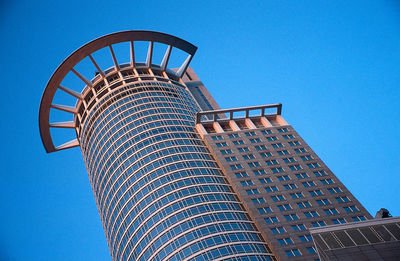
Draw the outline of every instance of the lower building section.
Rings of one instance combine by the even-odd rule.
[[[317,250],[322,261],[357,261],[361,260],[370,261],[395,261],[400,260],[400,216],[393,218],[388,218],[376,219],[355,223],[328,226],[323,228],[317,228],[309,229],[314,240]]]

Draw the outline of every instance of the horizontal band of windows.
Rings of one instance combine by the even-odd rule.
[[[170,222],[169,225],[165,225],[164,227],[159,225],[151,227],[147,231],[142,237],[138,239],[134,237],[131,241],[136,242],[131,251],[146,251],[147,248],[151,246],[158,248],[161,244],[155,244],[154,242],[161,240],[169,235],[169,234],[180,235],[181,232],[185,232],[188,228],[197,226],[205,223],[209,224],[224,221],[234,221],[238,222],[253,223],[247,219],[247,215],[242,212],[237,212],[217,211],[213,211],[213,213],[201,213],[197,215],[190,215],[184,219],[177,222]],[[140,245],[145,245],[146,247],[141,250],[139,248]],[[186,223],[190,223],[195,224],[192,226]],[[173,238],[176,236],[169,236],[169,238]]]
[[[164,203],[169,202],[164,199],[166,197],[173,199],[173,192],[177,191],[176,194],[184,194],[183,192],[179,193],[175,185],[182,181],[177,181],[175,184],[171,183],[162,188],[157,189],[157,191],[151,192],[144,197],[138,199],[133,196],[129,199],[125,205],[121,207],[116,217],[116,221],[123,213],[126,216],[121,220],[125,220],[129,215],[133,215],[141,212],[139,211],[145,210],[152,207],[152,205],[157,205],[159,200]],[[195,179],[193,177],[189,177],[185,180],[186,184],[178,188],[181,189],[188,189],[196,185],[200,187],[206,185],[210,186],[214,186],[221,185],[221,183],[207,183],[191,182]],[[129,207],[125,207],[129,204],[127,203],[131,203]],[[218,192],[216,189],[214,192]],[[163,192],[167,194],[163,194]]]
[[[128,123],[120,128],[122,129],[116,130],[111,129],[107,133],[103,133],[103,135],[100,139],[95,141],[95,146],[85,151],[85,159],[95,161],[98,152],[103,151],[109,154],[108,150],[112,149],[111,148],[111,144],[117,142],[121,143],[125,140],[138,139],[137,137],[149,137],[155,134],[163,133],[163,129],[165,133],[169,133],[173,130],[187,133],[192,135],[194,134],[193,127],[185,125],[179,125],[173,129],[172,126],[163,126],[161,125],[151,129],[144,128],[145,124],[144,124],[135,127],[135,123]],[[120,131],[123,129],[121,128],[130,129],[130,131]],[[136,127],[140,128],[141,130],[140,132]]]
[[[188,158],[181,160],[173,155],[168,157],[169,160],[159,160],[137,169],[135,174],[134,174],[128,178],[122,179],[119,176],[114,183],[115,184],[110,184],[106,186],[101,186],[98,192],[101,196],[102,195],[106,194],[106,197],[98,198],[98,202],[101,212],[110,201],[107,199],[110,199],[109,195],[115,190],[114,194],[117,193],[117,195],[121,194],[122,196],[125,192],[121,192],[120,188],[125,185],[128,186],[128,182],[132,182],[131,177],[137,177],[137,172],[142,178],[141,174],[150,172],[158,168],[158,167],[169,166],[170,163],[182,164],[182,169],[204,165],[204,163],[209,163],[208,165],[214,164],[214,162],[208,161],[204,159],[196,159],[196,157],[202,156],[197,154],[191,153],[194,159],[189,159],[188,155],[183,155]],[[120,185],[116,183],[120,179]],[[116,197],[112,196],[111,200]],[[122,171],[126,168],[121,168]],[[137,183],[135,180],[133,184]],[[102,192],[103,189],[106,192]],[[175,161],[172,159],[176,159]]]
[[[115,175],[128,167],[128,166],[135,169],[148,168],[150,165],[154,167],[172,162],[182,162],[194,160],[203,161],[212,161],[211,155],[207,153],[193,152],[187,151],[189,152],[184,152],[169,154],[164,155],[160,152],[153,155],[147,155],[140,160],[132,161],[136,159],[132,157],[124,160],[118,159],[113,163],[119,165],[115,166],[113,164],[110,168],[104,171],[97,176],[104,176],[96,186],[93,181],[92,185],[98,192],[101,196],[102,195],[106,194],[108,187],[114,187],[119,185],[118,180],[120,184],[125,182],[119,178],[121,177],[119,176],[115,178]],[[163,152],[169,153],[167,149]],[[152,156],[160,156],[157,158]],[[110,182],[114,182],[111,185]]]
[[[144,89],[135,89],[136,86],[140,88],[144,85],[132,84],[128,84],[130,85],[125,85],[115,90],[107,95],[93,107],[92,111],[96,112],[91,116],[96,119],[99,115],[103,114],[103,110],[104,111],[111,106],[113,102],[131,94],[138,93],[138,91],[143,94],[155,92],[160,93],[158,90]],[[169,92],[177,92],[181,95],[185,97],[190,98],[188,92],[185,90],[183,91],[175,87],[175,85],[170,85]],[[164,92],[162,96],[166,96],[168,92]],[[84,122],[84,128],[87,124],[87,122]]]
[[[133,170],[129,168],[123,171],[125,172],[125,173],[128,177],[128,179],[132,178],[136,178],[136,180],[142,179],[143,177],[152,176],[159,174],[160,175],[163,173],[172,173],[178,170],[188,170],[195,169],[193,170],[207,168],[216,169],[215,163],[201,161],[203,162],[197,162],[196,166],[186,166],[181,162],[176,162],[160,167],[157,169],[152,169],[142,168],[135,172],[133,172]],[[103,220],[105,220],[110,212],[106,213],[103,213],[102,217],[105,219]],[[124,179],[125,183],[127,179]]]
[[[127,148],[126,151],[127,152],[131,151],[130,157],[123,159],[120,157],[112,159],[114,162],[121,163],[119,167],[115,167],[114,169],[117,169],[122,166],[127,167],[128,164],[132,163],[132,159],[134,160],[133,164],[140,162],[136,157],[140,157],[144,159],[145,157],[142,156],[142,152],[146,152],[150,148],[154,147],[155,148],[161,144],[169,145],[166,143],[170,143],[172,147],[173,146],[180,147],[178,146],[187,145],[193,146],[199,148],[199,151],[203,150],[205,153],[205,147],[200,146],[195,140],[188,138],[178,138],[182,135],[176,135],[176,137],[164,141],[160,140],[157,144],[157,141],[153,139],[147,139],[132,146]],[[103,165],[99,170],[88,170],[93,178],[91,181],[94,188],[97,189],[98,185],[102,183],[104,179],[106,179],[105,173],[110,173],[110,170],[113,165],[106,167],[105,169]],[[109,162],[105,161],[101,161],[96,164],[101,165],[112,164]],[[124,163],[129,159],[130,163]],[[141,150],[146,148],[146,151]],[[136,150],[139,153],[135,153]]]
[[[97,137],[101,134],[107,133],[108,129],[115,130],[121,121],[133,122],[137,121],[146,117],[153,116],[159,114],[163,114],[171,116],[170,117],[183,116],[191,121],[196,111],[179,108],[179,104],[175,103],[161,103],[157,104],[151,103],[145,104],[147,105],[142,105],[143,109],[138,111],[133,108],[128,108],[123,112],[116,111],[117,114],[112,117],[108,118],[104,118],[103,121],[93,126],[93,129],[89,132],[87,136],[80,135],[80,139],[82,140],[82,144],[84,148],[90,147],[94,140],[98,139]]]
[[[134,255],[136,251],[130,250],[132,256],[132,252],[134,259],[138,259],[144,256],[149,256],[153,254],[163,248],[167,248],[169,245],[173,244],[175,248],[179,248],[179,246],[192,242],[197,236],[204,236],[215,233],[215,231],[227,232],[230,231],[243,231],[254,232],[255,230],[251,223],[247,222],[238,222],[234,220],[221,220],[221,221],[205,223],[200,225],[195,226],[185,230],[181,234],[174,236],[168,237],[169,240],[163,243],[163,242],[157,245],[154,244],[150,245],[149,244],[147,249],[143,249],[138,255]],[[169,234],[174,231],[169,230]]]
[[[161,100],[166,97],[161,96],[157,97],[148,96],[140,99],[133,97],[128,98],[124,100],[119,100],[114,101],[114,104],[110,107],[111,111],[106,115],[101,115],[100,117],[93,121],[89,118],[90,126],[83,127],[82,131],[80,136],[86,141],[90,141],[92,134],[97,132],[93,132],[100,126],[104,126],[103,122],[107,120],[109,121],[119,117],[122,115],[127,116],[132,116],[136,115],[140,117],[146,113],[146,110],[153,110],[157,109],[161,111],[162,109],[173,108],[178,110],[185,111],[192,114],[198,110],[196,107],[188,107],[186,104],[188,101],[184,99],[165,99],[165,101]],[[126,111],[131,111],[131,113],[123,113],[125,112],[120,110],[123,109]],[[128,107],[129,104],[133,104],[133,106]],[[97,120],[101,120],[98,123]]]
[[[165,195],[159,200],[152,202],[149,204],[143,204],[141,208],[135,207],[129,210],[129,211],[121,220],[116,230],[117,236],[119,232],[125,225],[127,228],[126,233],[129,229],[132,223],[138,223],[133,228],[137,230],[141,226],[145,224],[147,219],[150,219],[158,213],[163,213],[164,209],[175,203],[182,201],[182,199],[187,199],[185,204],[193,204],[197,203],[192,199],[190,201],[190,197],[206,193],[219,194],[219,193],[229,195],[229,194],[233,195],[233,193],[229,192],[227,187],[225,187],[225,191],[222,187],[215,185],[206,185],[202,184],[200,187],[200,185],[182,188],[177,189]],[[185,206],[183,203],[179,205],[175,205],[175,208],[179,209]],[[112,228],[112,234],[114,228]],[[197,200],[202,203],[201,201]]]
[[[172,214],[181,212],[186,209],[198,206],[200,208],[194,210],[205,213],[212,213],[215,209],[220,210],[230,210],[243,211],[243,209],[240,202],[234,200],[234,194],[230,195],[225,192],[201,192],[183,197],[167,204],[168,205],[161,206],[159,211],[152,213],[145,217],[142,215],[140,218],[136,217],[128,223],[123,221],[118,229],[118,230],[112,238],[118,239],[112,244],[111,244],[113,251],[117,251],[125,240],[125,243],[129,241],[128,239],[133,237],[138,231],[140,229],[158,221],[167,219],[168,216]],[[223,197],[231,196],[232,197],[225,200],[210,201],[219,194]],[[200,203],[192,204],[200,200],[205,201]],[[133,231],[129,230],[133,229]]]
[[[126,138],[129,138],[124,144],[122,148],[128,148],[135,149],[135,154],[141,154],[143,149],[144,150],[152,147],[156,147],[163,142],[166,141],[171,142],[171,147],[174,143],[170,141],[176,140],[177,138],[189,140],[185,143],[196,146],[199,146],[199,150],[201,149],[205,151],[205,147],[201,143],[199,139],[195,139],[195,134],[188,132],[181,126],[171,126],[167,127],[161,127],[146,131],[149,132],[148,137],[139,135],[132,137],[126,136]],[[105,155],[100,158],[98,156],[92,159],[86,157],[85,160],[88,165],[89,172],[96,172],[98,171],[91,166],[105,161],[103,160],[113,153],[114,146],[110,145],[104,152],[101,151],[97,152]],[[174,144],[180,145],[183,143],[181,142]]]
[[[130,86],[124,86],[127,88],[121,88],[111,93],[107,96],[101,101],[92,109],[93,115],[90,116],[95,119],[100,116],[106,114],[103,112],[110,108],[118,101],[122,99],[125,100],[134,100],[132,99],[138,100],[138,98],[132,98],[127,96],[151,97],[151,94],[156,94],[156,96],[165,97],[169,97],[168,92],[161,92],[149,90],[142,90],[138,94],[138,89],[134,89],[131,84]],[[184,92],[179,92],[181,96],[183,96],[185,100],[189,101],[191,100],[186,89]],[[87,120],[83,125],[83,127],[89,129],[88,122]],[[170,89],[175,92],[178,90],[175,88]],[[90,112],[85,112],[88,113]]]
[[[109,195],[106,199],[106,204],[108,204],[105,208],[103,215],[104,219],[107,220],[109,214],[114,213],[116,208],[125,202],[128,202],[130,197],[135,196],[139,189],[147,184],[153,180],[162,180],[168,178],[178,178],[182,176],[191,175],[196,176],[201,175],[205,176],[206,175],[217,177],[223,177],[223,176],[218,169],[212,169],[206,166],[199,168],[194,169],[192,168],[181,169],[177,169],[173,171],[168,171],[168,166],[165,168],[161,168],[156,171],[149,172],[145,175],[143,175],[133,183],[129,185],[126,190],[122,194],[120,198],[114,198],[116,197],[109,198]],[[125,180],[123,185],[127,185],[127,181]],[[135,176],[131,175],[129,178]],[[110,212],[110,207],[112,209]],[[131,192],[134,191],[134,193]]]
[[[236,243],[262,243],[258,235],[259,234],[244,232],[239,232],[230,232],[224,233],[224,232],[216,234],[201,238],[199,238],[186,245],[181,247],[180,249],[176,249],[173,253],[168,255],[165,259],[176,259],[178,260],[189,259],[199,255],[201,252],[210,251],[210,248],[217,247],[225,243],[229,243],[233,245]],[[202,248],[199,246],[203,246],[206,245],[207,249],[197,250]],[[192,249],[192,251],[185,251],[185,248]],[[155,256],[163,259],[163,256]],[[210,242],[209,238],[210,239],[215,242]]]
[[[116,140],[120,135],[126,135],[128,134],[135,137],[146,131],[164,126],[164,127],[179,126],[183,128],[189,132],[193,132],[193,123],[191,117],[187,115],[187,119],[175,119],[169,120],[161,119],[157,116],[148,116],[140,120],[136,120],[129,123],[124,119],[115,124],[116,125],[108,126],[110,128],[106,131],[103,130],[100,137],[92,140],[95,146],[87,145],[82,147],[85,152],[89,158],[92,157],[94,152],[101,149],[100,145],[107,144],[108,141]],[[149,120],[145,121],[148,117]],[[138,121],[141,124],[137,124]]]
[[[215,261],[223,261],[221,260],[228,261],[250,261],[248,260],[255,261],[274,261],[276,260],[272,258],[274,254],[270,253],[242,253],[240,254],[235,254],[227,256],[223,256],[219,258],[212,260]],[[212,258],[212,255],[209,256]],[[206,260],[208,259],[204,259],[202,260]]]

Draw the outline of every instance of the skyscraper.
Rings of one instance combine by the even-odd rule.
[[[238,260],[275,260],[264,240],[218,166],[195,131],[195,115],[201,108],[182,79],[191,59],[197,48],[184,40],[163,33],[143,31],[126,31],[105,36],[86,44],[73,53],[59,66],[46,87],[41,103],[39,120],[42,140],[47,152],[52,152],[77,146],[81,148],[111,254],[113,260],[208,260],[215,259]],[[59,146],[53,146],[52,128],[68,128],[76,132],[76,139]],[[168,69],[169,59],[175,48],[187,52],[187,57],[180,68],[175,71]],[[114,64],[112,68],[101,68],[93,53],[103,48],[107,48]],[[60,84],[68,73],[72,73],[80,79],[84,88],[82,92],[77,92]],[[77,70],[79,62],[86,58],[90,60],[97,73],[91,81]],[[127,42],[130,59],[130,63],[118,63],[114,45]],[[146,61],[138,63],[135,48],[136,41],[145,41],[149,43]],[[58,105],[53,100],[58,92],[63,92],[77,99],[75,106]],[[51,113],[55,110],[72,114],[73,120],[69,122],[49,123]],[[165,55],[160,64],[153,64],[153,47],[157,42],[166,45]]]
[[[273,253],[282,260],[288,259],[307,260],[317,259],[307,228],[367,219],[371,216],[324,164],[281,115],[282,104],[221,110],[192,69],[188,67],[197,48],[184,40],[163,33],[144,31],[126,31],[101,37],[79,48],[58,67],[47,85],[41,101],[39,120],[42,140],[47,153],[80,146],[87,169],[111,254],[113,260],[275,260]],[[54,130],[69,129],[77,138],[57,146],[52,142],[58,139]],[[188,55],[179,68],[173,70],[167,65],[177,49]],[[80,92],[62,84],[67,75],[74,75],[84,90]],[[112,63],[111,67],[103,68],[95,55],[105,49]],[[92,80],[80,71],[80,64],[85,60],[92,66],[95,75]],[[147,57],[140,62],[136,42],[148,42]],[[65,94],[77,100],[72,106],[58,104],[57,94]],[[125,43],[127,62],[121,62],[115,47]],[[157,64],[154,58],[156,46],[165,46],[163,58]],[[71,122],[56,122],[59,112],[70,114]]]

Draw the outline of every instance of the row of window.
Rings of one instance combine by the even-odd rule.
[[[277,160],[273,159],[265,161],[266,165],[271,166],[280,164]],[[298,171],[303,169],[304,168],[300,165],[291,165],[290,164],[289,169],[293,171]],[[231,170],[243,169],[243,168],[242,164],[239,163],[230,165]],[[316,162],[312,163],[307,164],[308,169],[320,168],[321,166]],[[255,162],[249,162],[247,163],[249,167],[259,167],[261,166],[259,162],[257,161],[253,161]],[[273,173],[283,172],[285,170],[281,167],[277,167],[275,168],[270,168]],[[234,157],[227,157],[225,158],[227,162],[232,162],[237,161],[237,158],[233,156]]]
[[[293,147],[294,146],[298,146],[302,144],[297,140],[293,141],[288,142],[289,146]],[[263,141],[259,138],[253,138],[248,140],[253,144],[257,143],[261,143]],[[233,140],[232,143],[237,146],[239,145],[243,145],[246,143],[242,140]],[[281,143],[274,143],[270,145],[274,148],[282,148],[285,146]],[[215,143],[217,147],[226,147],[229,145],[225,142],[219,142]]]
[[[293,232],[304,231],[308,230],[304,224],[295,224],[290,226]],[[287,232],[286,228],[282,226],[278,226],[280,227],[274,227],[270,228],[271,232],[276,235],[277,234],[282,234]],[[264,218],[264,221],[268,224],[272,224],[280,222],[278,218],[274,216],[270,217]],[[314,227],[320,227],[325,226],[327,225],[325,221],[323,220],[319,220],[321,221],[317,221],[311,222],[311,226]],[[338,218],[330,220],[334,224],[344,224],[348,222],[343,218]],[[352,217],[352,221],[357,222],[366,220],[365,216],[359,215],[358,216],[354,216]],[[306,236],[303,235],[298,238],[303,242],[308,242],[312,241],[310,236],[308,235]],[[299,219],[293,218],[297,215],[295,214],[291,214],[293,215],[289,215],[285,216],[285,219],[291,221],[291,220],[295,220]]]
[[[254,131],[247,131],[249,132],[244,132],[245,136],[250,137],[259,135]],[[235,138],[240,138],[240,137],[239,133],[232,133],[228,134],[228,137],[232,139]],[[293,139],[295,138],[293,134],[284,134],[281,136],[285,139]],[[213,140],[223,140],[223,136],[219,135],[214,135],[210,137]],[[263,130],[260,132],[264,135],[272,134],[272,130],[270,129],[268,130]],[[290,131],[286,128],[279,128],[277,129],[279,133],[284,133]],[[275,136],[269,136],[267,137],[266,137],[268,141],[272,141],[277,140],[279,139]]]
[[[315,181],[305,181],[300,183],[306,188],[311,187],[317,186],[316,185]],[[292,183],[290,184],[284,184],[283,187],[287,190],[293,190],[298,188],[297,184]],[[330,178],[326,179],[322,179],[320,180],[321,184],[326,185],[332,184],[335,182],[331,179]],[[253,180],[244,180],[239,183],[243,186],[247,186],[254,185],[254,184]],[[270,177],[266,177],[266,178],[259,179],[259,180],[261,184],[265,184],[272,183],[272,181]],[[290,177],[287,175],[283,175],[281,176],[277,176],[278,181],[289,181]],[[258,173],[262,173],[264,171],[260,170],[259,169]],[[272,191],[268,191],[266,192],[270,192]],[[273,190],[276,191],[278,190]]]

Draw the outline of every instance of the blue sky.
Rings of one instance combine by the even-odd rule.
[[[0,1],[0,15],[2,84],[0,109],[3,113],[1,128],[2,143],[1,158],[0,195],[3,205],[0,215],[0,260],[111,260],[81,154],[79,148],[46,155],[42,146],[38,129],[38,110],[42,92],[53,71],[73,51],[90,40],[112,32],[134,29],[156,30],[178,36],[199,47],[191,65],[222,108],[226,108],[283,102],[283,115],[373,216],[380,207],[387,207],[393,215],[400,215],[400,207],[398,203],[400,146],[400,65],[400,5],[394,1],[245,1],[190,1],[7,1]]]

